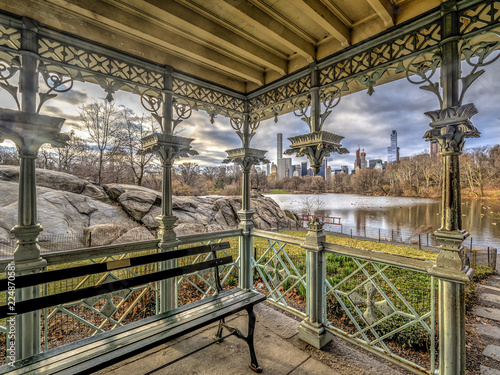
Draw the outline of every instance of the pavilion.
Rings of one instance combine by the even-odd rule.
[[[291,311],[280,291],[287,276],[307,287],[307,304],[300,329],[301,338],[319,349],[336,335],[416,373],[465,374],[465,320],[464,287],[473,273],[463,256],[462,243],[468,234],[461,224],[459,158],[466,138],[480,136],[470,119],[478,110],[466,100],[466,91],[483,72],[482,67],[496,60],[500,31],[500,1],[490,0],[168,0],[15,0],[0,0],[0,87],[11,95],[18,109],[0,109],[0,140],[14,141],[21,157],[18,224],[11,230],[19,242],[12,260],[19,275],[36,273],[48,266],[96,256],[83,251],[71,258],[55,254],[40,255],[37,238],[42,230],[36,215],[35,159],[42,144],[64,147],[68,137],[60,132],[64,119],[43,115],[43,104],[70,91],[75,80],[99,85],[110,101],[118,90],[130,91],[161,124],[161,132],[144,139],[145,151],[157,153],[163,162],[163,196],[158,239],[153,245],[161,251],[171,251],[184,244],[237,236],[239,240],[238,283],[242,289],[252,288],[254,271],[270,281],[268,300]],[[292,112],[305,121],[310,131],[292,138],[288,153],[307,157],[317,173],[324,157],[336,152],[344,153],[341,136],[322,129],[326,119],[345,95],[365,89],[371,96],[376,85],[403,78],[436,96],[436,106],[425,113],[430,119],[430,128],[422,128],[422,134],[428,141],[439,144],[443,160],[442,227],[434,233],[441,246],[436,261],[414,259],[329,243],[325,240],[320,223],[310,223],[307,240],[253,229],[249,175],[252,166],[266,161],[265,152],[250,144],[262,120]],[[225,162],[236,163],[243,169],[242,207],[238,230],[179,238],[175,232],[176,217],[172,215],[171,167],[176,159],[195,154],[190,139],[174,135],[175,127],[196,110],[207,112],[207,127],[218,116],[226,116],[241,141],[241,148],[228,150]],[[386,344],[388,337],[415,325],[431,336],[431,363],[425,368],[401,357]],[[428,278],[428,310],[420,312],[387,276],[389,267],[419,273]],[[16,359],[22,359],[41,352],[40,312],[16,316]],[[347,291],[346,284],[331,285],[327,279],[327,255],[343,255],[358,265],[355,274],[347,277],[360,283]],[[356,328],[349,332],[327,321],[326,297],[336,298]],[[160,312],[177,306],[175,282],[160,282]],[[255,238],[266,239],[275,260],[274,267],[253,258],[252,245]],[[286,253],[285,244],[301,245],[308,261],[306,272],[302,276]],[[101,255],[138,251],[152,245],[139,242],[120,249],[110,246]],[[398,315],[401,319],[387,335],[380,335],[377,326]],[[41,287],[21,288],[16,297],[18,301],[41,294]],[[461,70],[463,62],[472,68],[466,76]],[[433,345],[438,330],[439,352]],[[0,327],[0,335],[6,335],[9,327]]]

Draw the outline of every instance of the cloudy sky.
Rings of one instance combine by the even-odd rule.
[[[387,148],[390,144],[390,135],[393,129],[397,131],[401,156],[409,156],[428,151],[430,145],[422,137],[428,128],[429,120],[423,112],[438,109],[438,101],[434,94],[422,90],[404,79],[375,87],[375,92],[371,97],[364,91],[344,97],[325,122],[324,129],[345,137],[342,143],[351,153],[343,155],[331,155],[327,161],[334,169],[346,164],[352,169],[358,145],[365,150],[368,160],[378,158],[387,161]],[[219,165],[226,155],[224,150],[241,147],[240,140],[229,125],[229,120],[220,115],[212,125],[207,114],[201,111],[192,113],[191,118],[179,125],[185,129],[180,135],[194,138],[193,147],[201,155],[189,159],[203,166]],[[463,103],[474,102],[479,112],[472,120],[482,134],[480,139],[467,139],[466,148],[500,143],[500,85],[498,79],[500,72],[500,63],[487,67],[485,73],[471,86]],[[47,102],[42,109],[43,114],[66,118],[64,131],[68,131],[78,120],[78,105],[89,103],[94,98],[104,98],[106,94],[99,86],[77,82],[71,91]],[[283,133],[283,150],[287,149],[290,143],[287,138],[308,132],[307,124],[290,113],[280,117],[277,123],[272,119],[262,122],[252,142],[252,147],[268,150],[268,159],[276,163],[276,133]],[[119,92],[114,95],[116,104],[128,107],[139,113],[144,112],[138,96],[123,92]],[[3,107],[13,108],[14,101],[5,94],[0,97]],[[306,158],[294,158],[295,165]]]

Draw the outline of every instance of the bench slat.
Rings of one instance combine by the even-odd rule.
[[[16,314],[21,314],[46,308],[86,298],[104,294],[114,291],[137,286],[164,279],[171,278],[205,269],[232,263],[233,261],[231,256],[218,258],[190,265],[178,267],[134,277],[94,286],[37,298],[16,303],[15,310]],[[0,319],[7,317],[10,312],[7,304],[0,306]]]

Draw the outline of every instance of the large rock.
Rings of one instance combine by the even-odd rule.
[[[108,199],[103,189],[99,186],[90,182],[69,174],[50,170],[40,169],[36,169],[36,178],[37,186],[44,187],[56,190],[68,191],[73,193],[86,195],[96,199]],[[19,166],[0,165],[0,181],[19,182]]]
[[[54,250],[62,243],[71,239],[71,247],[85,246],[91,237],[92,245],[103,245],[154,238],[154,233],[158,226],[157,216],[161,214],[161,193],[147,188],[130,185],[109,184],[102,187],[81,179],[63,173],[45,170],[37,170],[38,219],[44,230],[39,238],[42,248]],[[176,234],[180,235],[209,232],[237,228],[239,221],[238,213],[241,209],[241,197],[179,197],[173,196],[173,213],[177,218]],[[0,243],[8,244],[13,242],[9,230],[17,224],[19,167],[0,166]],[[251,197],[251,209],[255,212],[254,221],[256,229],[284,228],[294,224],[271,198],[258,194]],[[87,233],[87,242],[84,237],[83,233]]]

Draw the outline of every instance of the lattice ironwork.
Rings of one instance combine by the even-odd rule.
[[[181,96],[187,99],[191,99],[200,103],[204,103],[226,109],[227,110],[238,112],[244,112],[244,100],[215,90],[210,88],[203,87],[194,83],[185,81],[179,78],[173,78],[173,92],[177,95]],[[226,116],[229,116],[229,113],[225,112],[220,112]]]
[[[285,307],[297,310],[299,307],[291,302],[292,297],[298,293],[302,293],[305,300],[306,280],[305,257],[305,251],[300,248],[291,249],[289,253],[286,248],[287,244],[273,240],[267,240],[268,247],[257,259],[253,259],[255,269],[259,275],[267,290],[267,298]]]
[[[190,298],[195,294],[197,299],[203,299],[216,293],[216,285],[212,269],[207,269],[178,277],[178,284],[179,296],[182,304],[183,297],[180,295],[187,285],[190,290],[188,293]],[[236,286],[239,272],[239,268],[240,258],[238,253],[237,242],[235,238],[230,239],[226,238],[213,240],[203,241],[194,245],[207,245],[229,241],[231,244],[231,248],[217,251],[217,257],[232,256],[234,261],[230,264],[219,267],[219,273],[221,277],[220,281],[223,287],[227,287]],[[196,256],[184,258],[178,261],[178,266],[189,265],[213,259],[212,253],[204,253]]]
[[[438,45],[441,40],[441,27],[438,20],[402,37],[395,39],[391,41],[382,43],[368,50],[363,51],[353,56],[337,62],[321,70],[320,75],[320,85],[325,86],[376,68],[402,58],[421,52]]]
[[[482,30],[499,24],[500,18],[500,1],[490,1],[492,0],[473,5],[468,8],[464,9],[459,12],[460,22],[459,30],[462,35],[465,35],[474,32],[478,32]]]
[[[410,364],[413,358],[405,358],[405,354],[401,347],[413,347],[430,351],[431,363],[426,366],[433,369],[435,357],[435,285],[432,277],[419,272],[330,253],[327,257],[327,277],[325,281],[326,290],[328,326],[334,331],[381,352],[395,357]]]
[[[158,72],[114,58],[84,48],[66,44],[56,40],[45,37],[39,37],[39,56],[44,59],[76,68],[87,72],[99,74],[157,89],[163,89],[164,78],[163,73]]]
[[[276,105],[282,102],[285,102],[292,98],[308,93],[311,87],[311,77],[307,75],[282,86],[269,91],[249,101],[251,112],[260,112],[266,109],[268,109],[276,111]]]
[[[155,282],[144,285],[104,294],[65,304],[58,305],[42,311],[43,321],[43,339],[45,350],[116,328],[134,320],[139,320],[157,313],[157,300],[158,290]],[[54,283],[46,284],[41,287],[41,295],[48,295],[66,290],[76,290],[153,272],[157,270],[156,263],[106,272],[101,274],[91,275]],[[127,258],[128,254],[119,255],[90,259],[90,263],[100,263]]]
[[[0,46],[4,46],[11,49],[19,50],[21,47],[21,30],[5,25],[0,25]]]

